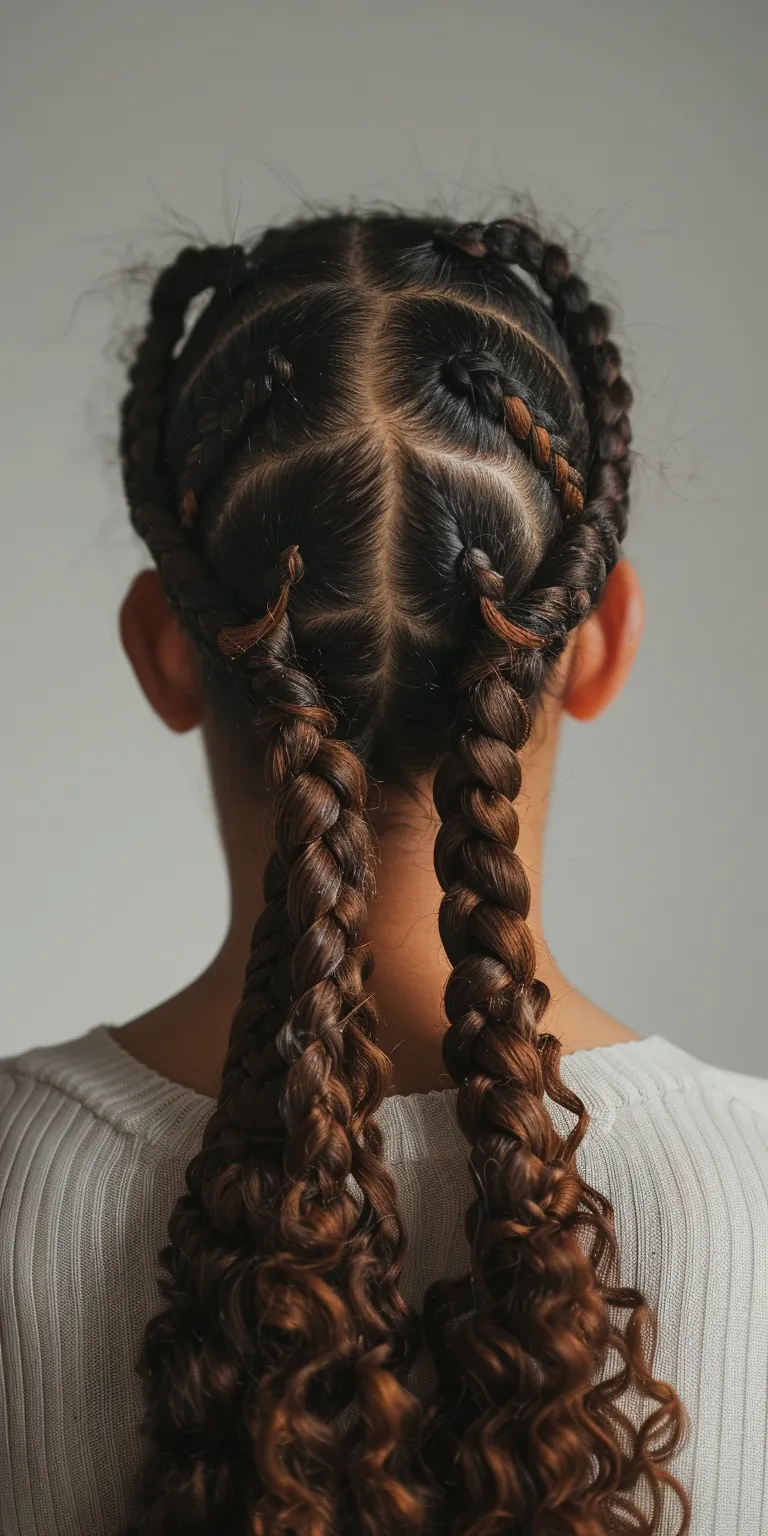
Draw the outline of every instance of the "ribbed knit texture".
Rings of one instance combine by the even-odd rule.
[[[140,1455],[141,1390],[133,1368],[144,1325],[157,1307],[156,1260],[187,1163],[198,1146],[213,1102],[164,1079],[131,1058],[101,1025],[76,1040],[0,1062],[0,1530],[3,1536],[114,1536],[130,1515]],[[610,1198],[616,1213],[623,1282],[639,1286],[659,1315],[656,1373],[675,1384],[691,1416],[691,1435],[675,1466],[693,1500],[692,1536],[768,1536],[768,1082],[708,1067],[660,1036],[564,1056],[563,1078],[584,1100],[593,1120],[578,1161],[586,1178]],[[433,1278],[466,1272],[464,1214],[473,1192],[466,1165],[468,1148],[456,1124],[454,1091],[387,1098],[378,1114],[410,1239],[402,1289],[416,1306]],[[413,1386],[424,1391],[431,1377],[423,1358],[414,1366]]]

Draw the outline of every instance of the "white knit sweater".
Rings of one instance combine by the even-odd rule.
[[[212,1101],[166,1080],[131,1058],[101,1025],[76,1040],[0,1062],[0,1530],[3,1536],[114,1536],[129,1515],[139,1459],[140,1386],[133,1370],[143,1326],[156,1307],[156,1257],[187,1162],[198,1146]],[[674,1468],[693,1496],[692,1536],[768,1536],[768,1082],[709,1067],[658,1036],[565,1056],[562,1075],[586,1103],[593,1120],[579,1157],[581,1170],[614,1204],[620,1241],[623,1281],[640,1287],[659,1314],[656,1373],[676,1384],[690,1415],[692,1433]],[[464,1273],[468,1259],[462,1221],[473,1192],[466,1167],[467,1147],[454,1119],[455,1091],[387,1098],[379,1114],[410,1240],[402,1289],[415,1305],[434,1277]],[[423,1360],[411,1380],[419,1391],[430,1377]]]

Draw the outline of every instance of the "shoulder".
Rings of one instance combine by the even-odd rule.
[[[655,1211],[654,1224],[669,1235],[673,1227],[698,1243],[704,1230],[722,1226],[748,1234],[768,1230],[768,1080],[715,1067],[659,1036],[650,1037],[564,1058],[564,1078],[582,1099],[590,1115],[590,1126],[582,1146],[583,1167],[589,1182],[604,1190],[622,1211],[624,1222],[647,1223]]]
[[[119,1044],[106,1026],[100,1024],[74,1039],[29,1050],[0,1061],[0,1147],[40,1115],[65,1121],[93,1119],[115,1134],[180,1156],[194,1149],[195,1141],[212,1109],[210,1101],[168,1080],[133,1059]]]
[[[621,1210],[624,1224],[661,1231],[668,1248],[674,1232],[700,1254],[726,1241],[758,1242],[760,1233],[768,1230],[768,1079],[733,1072],[705,1062],[667,1040],[654,1036],[598,1051],[581,1053],[583,1059],[566,1068],[567,1078],[587,1106],[592,1121],[582,1148],[588,1180],[606,1191]]]
[[[652,1035],[563,1057],[563,1075],[583,1098],[593,1119],[608,1123],[618,1116],[646,1112],[662,1116],[684,1102],[692,1105],[729,1106],[733,1114],[768,1124],[768,1078],[735,1072],[710,1064],[660,1036]]]
[[[111,1511],[139,1467],[138,1431],[141,1406],[135,1360],[144,1326],[157,1307],[157,1256],[167,1237],[168,1215],[184,1186],[184,1168],[199,1142],[207,1104],[146,1070],[126,1054],[101,1027],[65,1044],[31,1050],[0,1062],[0,1426],[0,1528],[17,1529],[19,1507],[28,1513],[31,1530],[91,1530],[94,1507]],[[104,1413],[106,1400],[117,1405],[116,1416]],[[108,1515],[110,1530],[125,1522]]]
[[[41,1243],[49,1223],[57,1222],[63,1210],[68,1221],[83,1217],[98,1198],[102,1219],[109,1218],[110,1203],[132,1180],[160,1170],[163,1164],[184,1165],[199,1145],[207,1109],[206,1101],[147,1071],[125,1054],[102,1025],[71,1041],[34,1049],[0,1061],[0,1227],[18,1256],[26,1231]]]
[[[766,1445],[755,1404],[765,1404],[768,1387],[768,1081],[711,1065],[667,1041],[653,1037],[609,1050],[589,1071],[587,1058],[577,1066],[580,1094],[593,1116],[580,1151],[580,1164],[589,1184],[609,1199],[615,1219],[621,1284],[637,1289],[648,1303],[654,1323],[654,1375],[674,1385],[690,1415],[690,1433],[676,1467],[708,1532],[733,1530],[733,1509],[739,1506],[738,1530],[753,1533],[764,1529],[760,1515]]]
[[[125,1053],[101,1026],[70,1042],[34,1050],[0,1061],[0,1310],[7,1339],[14,1340],[22,1377],[24,1360],[39,1354],[43,1373],[45,1352],[69,1347],[59,1325],[66,1314],[73,1329],[85,1318],[98,1330],[121,1296],[126,1316],[132,1305],[145,1310],[150,1304],[156,1255],[164,1236],[169,1211],[183,1188],[184,1169],[199,1146],[208,1103],[147,1071]],[[0,1368],[0,1401],[7,1369],[7,1355]]]
[[[695,1063],[698,1068],[697,1081],[701,1086],[702,1091],[721,1095],[751,1112],[760,1119],[768,1120],[768,1078],[760,1076],[741,1073],[701,1063]]]

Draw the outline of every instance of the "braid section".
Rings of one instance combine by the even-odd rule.
[[[459,354],[448,360],[443,371],[444,382],[457,394],[465,394],[502,420],[516,439],[527,447],[534,462],[541,471],[549,477],[560,500],[563,516],[568,519],[584,509],[584,482],[579,472],[567,461],[565,446],[559,451],[554,436],[557,427],[550,419],[543,421],[537,411],[521,397],[519,383],[505,376],[503,368],[497,359],[485,353]]]
[[[274,383],[290,380],[290,365],[273,351],[258,378],[226,389],[197,422],[199,438],[187,458],[181,497],[172,485],[163,455],[164,395],[187,304],[220,270],[220,256],[182,253],[172,277],[164,273],[124,409],[122,447],[133,521],[154,555],[168,599],[206,657],[232,668],[266,739],[266,778],[275,800],[275,851],[265,873],[265,908],[255,927],[241,1004],[234,1019],[219,1101],[170,1222],[162,1285],[165,1308],[148,1327],[140,1364],[145,1384],[147,1434],[152,1448],[144,1470],[142,1531],[211,1530],[245,1520],[256,1536],[274,1532],[334,1536],[350,1521],[353,1531],[378,1531],[393,1520],[406,1532],[424,1529],[424,1501],[401,1473],[421,1410],[394,1372],[414,1354],[414,1323],[396,1288],[404,1251],[393,1183],[373,1116],[389,1080],[389,1062],[375,1045],[376,1017],[365,988],[371,958],[359,942],[372,887],[373,843],[366,816],[367,777],[354,751],[333,736],[335,721],[316,684],[298,666],[287,609],[289,589],[303,574],[297,547],[285,551],[278,592],[262,620],[248,622],[190,537],[202,499],[253,411],[269,404]],[[359,1412],[343,1433],[337,1417],[353,1404]],[[249,1455],[233,1463],[231,1448],[236,1441]]]
[[[430,1454],[433,1465],[454,1468],[457,1534],[483,1536],[500,1531],[539,1536],[601,1536],[608,1531],[654,1531],[661,1487],[673,1482],[661,1465],[679,1442],[683,1420],[673,1389],[653,1380],[644,1351],[645,1308],[641,1298],[615,1284],[616,1247],[610,1207],[578,1174],[575,1157],[589,1123],[584,1106],[560,1081],[558,1040],[540,1028],[550,998],[536,975],[536,950],[527,922],[530,895],[527,877],[517,854],[518,820],[514,804],[521,782],[519,754],[527,739],[537,692],[543,681],[543,643],[516,647],[506,636],[503,583],[479,550],[469,550],[464,563],[488,619],[459,681],[464,701],[449,752],[435,775],[434,800],[442,823],[435,847],[435,868],[443,888],[439,932],[453,968],[446,991],[445,1063],[459,1089],[457,1113],[471,1149],[470,1168],[478,1194],[466,1217],[472,1272],[460,1283],[439,1282],[425,1297],[425,1328],[442,1380],[442,1397]],[[615,1397],[630,1375],[658,1405],[638,1433],[615,1407]],[[630,1499],[641,1476],[649,1484],[655,1515],[646,1520]],[[566,1138],[557,1132],[547,1107],[548,1099],[573,1113],[576,1123]],[[619,1375],[599,1381],[612,1349],[623,1363]],[[543,642],[545,605],[531,638]],[[683,1495],[681,1530],[688,1528]]]
[[[552,306],[552,317],[565,342],[580,384],[592,439],[586,499],[600,502],[609,510],[617,542],[623,539],[627,525],[631,433],[629,414],[633,399],[631,388],[622,376],[620,351],[610,336],[611,317],[606,307],[592,300],[586,282],[573,272],[568,254],[561,245],[546,242],[534,227],[518,219],[500,219],[487,225],[471,224],[434,232],[437,243],[476,262],[494,261],[520,268],[536,279]]]

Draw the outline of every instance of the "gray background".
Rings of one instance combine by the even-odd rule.
[[[169,208],[221,239],[295,212],[303,202],[392,199],[474,215],[500,187],[530,192],[546,217],[575,239],[589,278],[622,305],[621,339],[638,392],[633,554],[647,590],[648,629],[627,693],[601,722],[566,730],[545,872],[548,935],[561,965],[600,1002],[642,1033],[660,1032],[713,1062],[768,1074],[764,999],[766,702],[764,684],[768,518],[758,445],[763,437],[762,365],[766,354],[765,8],[755,0],[537,1],[398,0],[353,4],[283,0],[19,1],[3,14],[0,93],[2,573],[0,655],[2,669],[0,1054],[74,1034],[101,1020],[123,1020],[185,983],[212,955],[226,924],[226,889],[197,741],[165,734],[140,696],[118,649],[116,605],[142,554],[126,527],[110,440],[120,372],[103,351],[128,309],[110,274],[135,255],[168,256]]]

